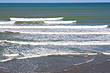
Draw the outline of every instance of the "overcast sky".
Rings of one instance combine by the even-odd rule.
[[[81,2],[79,3],[86,2],[110,2],[110,0],[0,0],[0,3],[78,3]]]

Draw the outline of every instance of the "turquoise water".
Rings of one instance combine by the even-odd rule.
[[[35,3],[23,4],[25,3],[19,4],[9,4],[3,3],[5,4],[0,4],[0,67],[0,72],[51,72],[56,71],[75,64],[87,63],[94,60],[95,59],[97,59],[97,56],[103,56],[101,55],[109,56],[110,54],[110,28],[106,28],[110,23],[110,3],[57,3],[59,4],[53,3],[54,4]],[[61,23],[62,24],[45,24],[44,21],[37,22],[33,21],[29,22],[30,21],[22,21],[24,22],[19,21],[18,22],[9,24],[11,20],[10,19],[11,17],[18,18],[23,18],[23,19],[27,18],[31,21],[31,18],[54,18],[63,17],[63,19],[57,21],[72,21],[77,20],[77,22],[76,23],[68,24],[70,23],[65,24]]]

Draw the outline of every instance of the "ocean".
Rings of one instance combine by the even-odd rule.
[[[108,60],[110,59],[109,54],[110,56],[110,27],[109,29],[110,21],[110,3],[0,3],[0,72],[13,72],[11,73],[20,72],[55,72],[67,69],[68,67],[73,66],[75,67],[82,64],[91,63],[95,63],[101,61]],[[96,60],[100,57],[104,58],[102,59]]]

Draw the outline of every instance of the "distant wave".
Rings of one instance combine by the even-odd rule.
[[[56,20],[60,20],[64,18],[62,17],[59,17],[55,18],[10,18],[11,21],[45,21]]]
[[[93,35],[97,35],[110,34],[110,32],[24,32],[18,31],[20,32],[16,31],[2,31],[4,32],[0,32],[1,33],[14,33],[18,34],[16,33],[21,34],[54,34],[61,35],[59,34],[67,35],[71,34],[72,35],[91,35],[89,34]]]
[[[45,24],[44,21],[16,21],[15,24]]]
[[[65,41],[51,42],[30,42],[16,41],[12,41],[4,40],[0,40],[0,42],[5,43],[11,43],[15,44],[28,45],[110,45],[110,41],[86,41],[82,42],[70,41]]]
[[[71,24],[76,22],[76,20],[72,21],[58,21],[64,18],[62,17],[58,17],[56,18],[10,18],[11,21],[17,21],[15,22],[19,24],[20,23],[26,24],[24,23],[33,24]]]
[[[44,21],[45,24],[69,24],[76,23],[76,20],[72,21]]]
[[[76,23],[76,19],[75,21],[17,21],[14,23],[19,24],[69,24]]]
[[[14,21],[0,21],[0,24],[14,24],[16,22]]]
[[[103,25],[101,26],[0,26],[0,28],[12,28],[17,29],[30,28],[40,28],[53,29],[57,28],[70,29],[83,29],[96,28],[105,28],[109,26],[107,25]]]

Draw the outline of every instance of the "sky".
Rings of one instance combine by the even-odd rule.
[[[92,2],[110,2],[110,0],[0,0],[0,3],[79,3]]]

